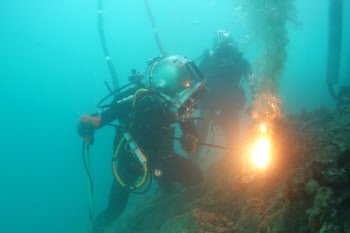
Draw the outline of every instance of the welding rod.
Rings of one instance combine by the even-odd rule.
[[[222,146],[210,144],[201,142],[198,142],[199,145],[207,146],[211,147],[216,148],[227,150],[234,151],[234,149],[229,147]],[[180,138],[174,137],[174,140],[179,140],[180,142]]]

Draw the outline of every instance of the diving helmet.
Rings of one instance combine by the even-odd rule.
[[[157,93],[160,101],[167,104],[178,120],[180,120],[189,117],[196,109],[195,105],[208,90],[206,88],[204,84],[204,77],[199,70],[195,63],[182,56],[176,55],[172,55],[174,56],[160,57],[150,60],[145,76],[146,85],[148,89],[153,90]]]
[[[237,44],[233,39],[230,33],[224,30],[221,30],[217,31],[214,37],[213,42],[212,49],[217,56],[225,58],[226,57],[229,57],[236,53],[239,53]]]
[[[225,44],[234,44],[233,39],[230,33],[225,30],[220,30],[215,33],[213,40],[212,50],[214,50],[220,46],[220,45]]]

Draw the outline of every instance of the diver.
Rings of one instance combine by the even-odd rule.
[[[239,113],[243,110],[246,100],[244,90],[241,86],[243,77],[250,82],[254,75],[250,65],[239,50],[236,43],[228,32],[224,30],[220,30],[216,32],[213,42],[212,50],[206,50],[198,60],[200,60],[199,67],[200,70],[206,78],[206,85],[210,92],[200,101],[200,119],[198,122],[198,128],[200,141],[207,142],[211,130],[214,125],[218,126],[224,136],[227,146],[232,147],[238,142],[240,129],[239,118]],[[197,161],[200,157],[199,151],[193,155]]]
[[[150,60],[143,79],[145,83],[139,82],[125,91],[118,94],[106,109],[90,116],[100,119],[98,129],[118,119],[121,132],[115,137],[114,152],[118,151],[117,168],[119,176],[125,185],[121,183],[118,179],[114,179],[110,192],[108,206],[96,217],[96,225],[105,226],[122,214],[127,204],[129,196],[139,177],[143,176],[144,170],[143,164],[147,164],[150,174],[160,185],[166,189],[174,182],[186,185],[196,185],[201,183],[203,179],[202,171],[193,161],[174,152],[175,123],[178,123],[183,134],[180,138],[180,144],[185,151],[190,153],[196,151],[198,144],[198,136],[192,116],[196,110],[196,104],[207,91],[204,82],[204,78],[195,64],[183,57],[175,55],[175,56],[160,57]],[[78,134],[84,138],[93,136],[95,128],[88,124],[82,122],[78,123]]]

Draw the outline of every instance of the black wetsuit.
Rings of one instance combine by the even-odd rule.
[[[148,159],[148,166],[150,170],[160,169],[163,174],[155,179],[163,186],[167,186],[173,182],[177,182],[186,185],[192,185],[199,184],[203,179],[203,175],[200,169],[193,161],[179,155],[174,152],[174,143],[175,129],[173,125],[176,121],[173,113],[165,108],[164,105],[154,102],[151,96],[146,96],[138,100],[134,109],[131,101],[117,105],[113,105],[108,109],[100,114],[101,120],[101,127],[117,119],[121,125],[128,128],[133,121],[130,131],[133,138]],[[112,185],[108,206],[97,218],[97,225],[103,225],[108,224],[122,213],[127,203],[130,193],[127,189],[123,188],[115,179]],[[138,178],[143,175],[142,167],[134,155],[127,151],[123,144],[118,156],[117,167],[118,173],[122,180],[129,186],[134,185]],[[194,122],[191,120],[184,122],[179,122],[180,128],[184,134],[197,134]],[[141,86],[130,89],[116,97],[116,99],[121,99],[134,94]],[[119,133],[116,137],[114,145],[117,145],[123,134]]]
[[[208,136],[208,130],[210,126],[210,122],[215,123],[221,128],[225,137],[226,145],[233,146],[237,140],[239,133],[239,113],[243,110],[246,100],[244,90],[240,85],[243,76],[247,78],[252,73],[251,68],[249,63],[238,50],[231,48],[224,50],[217,49],[213,54],[206,53],[199,65],[199,68],[206,78],[206,86],[210,91],[201,99],[200,104],[201,119],[198,123],[198,128],[201,141],[205,141]]]

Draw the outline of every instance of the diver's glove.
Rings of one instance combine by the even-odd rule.
[[[180,142],[182,149],[189,153],[191,153],[195,152],[198,146],[199,139],[195,136],[191,134],[183,134],[180,138]]]
[[[89,124],[87,124],[83,122],[80,121],[77,126],[77,130],[79,135],[80,136],[84,138],[85,138],[93,136],[93,135],[95,131],[95,127]]]

